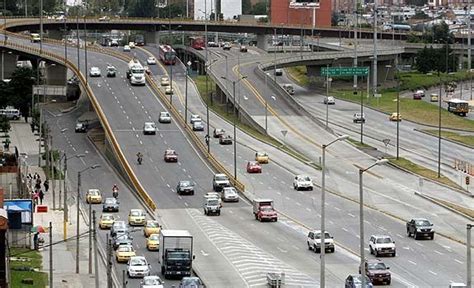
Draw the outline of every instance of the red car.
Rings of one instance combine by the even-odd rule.
[[[250,173],[262,173],[262,169],[260,164],[258,162],[254,161],[248,161],[247,166],[247,172]]]
[[[167,149],[164,154],[164,161],[167,162],[178,162],[178,155],[175,150]]]

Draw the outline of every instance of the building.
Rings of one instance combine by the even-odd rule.
[[[306,25],[310,26],[313,25],[313,8],[303,8],[305,6],[300,6],[301,8],[294,8],[290,7],[290,0],[272,0],[270,7],[270,15],[271,23],[275,25],[279,25],[283,24],[290,25]],[[332,0],[319,0],[319,8],[315,12],[315,21],[316,27],[331,27],[332,4]],[[311,0],[307,1],[311,3]]]
[[[208,10],[207,11],[207,18],[209,19],[210,15],[217,10],[223,14],[224,20],[233,19],[238,16],[242,14],[242,0],[194,0],[193,10],[194,20],[205,20],[204,11]]]

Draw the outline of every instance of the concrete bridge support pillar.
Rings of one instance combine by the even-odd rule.
[[[321,76],[321,67],[323,66],[315,65],[308,65],[307,68],[307,75],[309,79],[310,85],[316,85],[321,86],[319,85],[324,85],[325,79],[325,77]]]
[[[270,35],[262,34],[257,34],[257,47],[263,50],[267,51],[268,47],[268,42],[270,38]]]
[[[64,85],[66,81],[67,75],[67,68],[61,65],[53,63],[46,63],[45,72],[46,80],[46,84],[51,85]]]
[[[53,39],[60,40],[62,39],[64,32],[60,30],[48,30],[48,34],[47,32],[48,37]]]
[[[17,60],[17,55],[13,54],[12,51],[1,50],[0,61],[0,78],[7,79],[9,79],[16,68]]]
[[[147,44],[157,44],[158,42],[158,32],[152,31],[146,31],[144,37],[145,35],[145,40]]]

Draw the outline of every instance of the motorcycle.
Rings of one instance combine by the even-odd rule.
[[[117,199],[118,197],[118,188],[113,188],[113,192],[112,190],[113,194],[113,197]]]

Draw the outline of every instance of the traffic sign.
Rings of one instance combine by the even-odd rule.
[[[369,67],[322,67],[321,70],[321,76],[332,76],[330,77],[339,76],[367,76],[369,71]]]
[[[285,137],[286,137],[288,131],[286,130],[281,130],[282,135]]]

